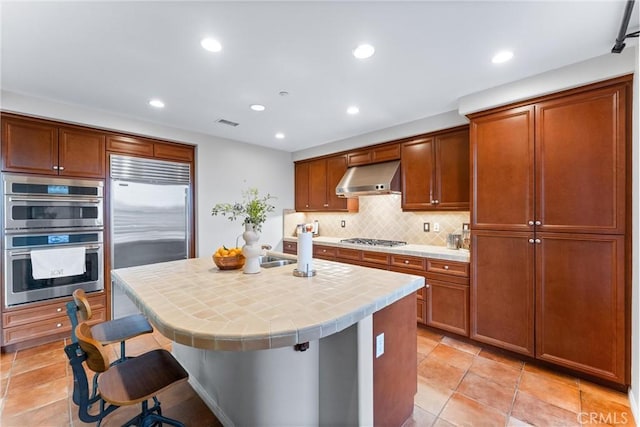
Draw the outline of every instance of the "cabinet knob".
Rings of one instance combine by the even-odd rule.
[[[61,312],[62,311],[62,307],[61,309],[60,307],[56,309],[57,312]]]
[[[56,165],[55,165],[53,166],[52,167],[53,170],[57,170],[60,168]]]
[[[535,239],[535,243],[538,244],[542,243],[541,242],[541,239]]]
[[[542,222],[538,220],[536,220],[535,223],[535,225],[539,226],[542,225]]]
[[[425,287],[428,289],[430,288],[430,285],[428,284],[427,283]]]
[[[528,242],[531,243],[535,243],[534,239],[528,239]]]
[[[65,169],[63,166],[59,166],[58,169],[61,171]]]
[[[56,328],[58,328],[62,327],[62,323],[57,323],[56,326]]]
[[[448,264],[447,266],[446,264],[443,268],[446,270],[450,269],[449,268]]]
[[[409,260],[404,260],[405,265],[406,264],[409,264]]]
[[[534,225],[534,221],[530,220],[528,221],[528,225],[533,226]]]

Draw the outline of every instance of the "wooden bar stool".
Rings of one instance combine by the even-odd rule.
[[[147,427],[159,424],[166,424],[178,427],[185,427],[178,421],[162,416],[160,403],[156,395],[174,384],[188,379],[188,374],[169,352],[163,349],[153,350],[137,357],[128,359],[115,365],[111,365],[102,344],[93,338],[91,329],[87,323],[83,322],[76,327],[75,332],[78,342],[65,346],[65,351],[70,361],[74,375],[74,402],[78,402],[80,419],[84,422],[98,422],[98,427],[104,417],[119,407],[141,403],[141,412],[126,423],[124,427],[133,425]],[[82,365],[85,360],[89,369],[100,374],[98,380],[98,395],[90,399],[86,373]],[[89,414],[89,405],[100,400],[100,409],[98,414]],[[149,407],[149,399],[153,399],[153,406]]]
[[[113,320],[102,322],[91,327],[91,331],[94,338],[103,345],[120,342],[120,357],[118,361],[122,361],[126,359],[126,352],[125,341],[140,335],[153,332],[153,328],[146,318],[140,314],[136,314]],[[85,293],[83,289],[78,289],[73,292],[74,301],[67,303],[67,313],[71,321],[72,327],[72,341],[76,343],[75,329],[79,322],[89,321],[92,317],[92,311]]]

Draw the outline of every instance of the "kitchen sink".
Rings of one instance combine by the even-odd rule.
[[[266,268],[270,268],[282,266],[292,264],[297,262],[296,260],[288,258],[280,257],[269,255],[265,256],[261,256],[259,261],[261,267]]]

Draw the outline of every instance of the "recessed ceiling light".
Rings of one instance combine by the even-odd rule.
[[[353,50],[353,54],[356,58],[361,59],[365,59],[371,57],[375,52],[375,48],[372,46],[368,44],[362,44],[358,46]]]
[[[206,50],[212,52],[219,52],[222,50],[222,46],[219,41],[216,40],[211,38],[205,38],[201,40],[201,46]]]
[[[259,104],[253,104],[249,107],[254,111],[263,111],[267,108],[263,105]]]
[[[157,108],[164,108],[165,106],[164,102],[158,99],[152,99],[148,102],[150,106]]]
[[[492,63],[497,64],[506,62],[513,58],[513,52],[504,50],[506,51],[501,51],[494,55],[492,59]]]
[[[285,137],[284,133],[280,132],[279,132],[275,134],[275,138],[280,139],[284,139]]]
[[[351,106],[347,108],[347,113],[351,115],[354,115],[359,113],[359,108],[356,106]]]

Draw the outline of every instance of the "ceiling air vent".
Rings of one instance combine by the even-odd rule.
[[[236,127],[240,124],[239,123],[224,119],[218,119],[217,122],[218,123],[234,127]]]

